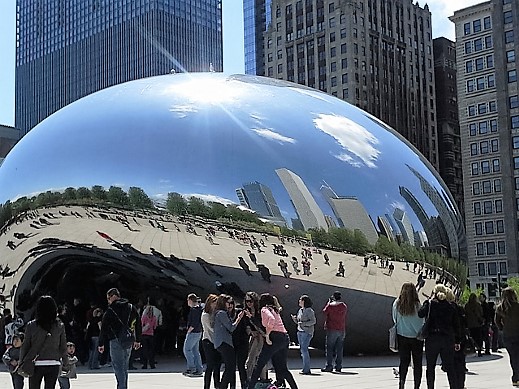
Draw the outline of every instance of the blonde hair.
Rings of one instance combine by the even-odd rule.
[[[447,301],[452,302],[454,302],[456,298],[451,288],[447,287],[446,288],[446,297]]]
[[[447,288],[442,284],[438,284],[434,286],[433,292],[434,296],[439,300],[442,301],[446,299],[447,297]]]

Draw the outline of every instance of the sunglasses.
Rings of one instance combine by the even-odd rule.
[[[245,302],[248,303],[253,302],[253,300],[249,299],[245,299]]]
[[[228,304],[234,304],[234,301],[227,301]]]

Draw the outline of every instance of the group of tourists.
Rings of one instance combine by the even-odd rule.
[[[502,291],[500,302],[494,310],[492,304],[487,303],[484,294],[478,298],[473,292],[464,307],[458,303],[452,290],[443,284],[436,284],[430,296],[421,304],[416,287],[412,282],[407,282],[402,285],[400,294],[393,304],[392,315],[396,327],[399,358],[400,362],[398,370],[399,389],[404,388],[411,359],[413,363],[414,388],[419,389],[422,378],[422,358],[425,344],[426,374],[427,389],[435,389],[435,372],[438,356],[441,357],[442,369],[447,375],[450,389],[465,389],[466,366],[465,359],[467,351],[473,346],[478,356],[482,356],[484,340],[486,348],[485,354],[490,354],[490,350],[497,351],[499,329],[503,334],[504,344],[508,352],[512,369],[512,385],[519,387],[519,305],[517,296],[513,288],[507,288]]]

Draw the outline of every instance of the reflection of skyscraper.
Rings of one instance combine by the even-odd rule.
[[[415,242],[414,241],[414,232],[413,227],[411,223],[404,210],[396,207],[393,213],[393,217],[398,225],[403,237],[403,241],[408,243],[414,246]]]
[[[449,246],[451,257],[457,258],[460,257],[466,258],[466,252],[460,253],[460,247],[463,246],[460,241],[460,237],[464,237],[464,228],[458,213],[452,205],[450,209],[446,204],[452,204],[450,199],[446,196],[442,197],[436,188],[429,183],[419,172],[407,164],[408,169],[418,178],[422,190],[430,200],[436,209],[447,233],[447,238],[449,240],[443,243]]]
[[[328,231],[328,227],[323,213],[312,195],[301,178],[293,172],[285,168],[281,168],[275,170],[288,193],[294,208],[305,231],[311,228],[322,228]]]
[[[352,230],[360,230],[366,237],[369,243],[373,245],[378,241],[378,234],[372,221],[362,203],[355,197],[338,196],[329,185],[322,185],[321,191],[332,209],[338,221],[340,227]]]
[[[270,188],[265,185],[255,181],[243,185],[243,188],[237,188],[236,191],[240,204],[254,211],[261,216],[268,219],[272,219],[274,221],[281,221],[285,223],[275,199]]]
[[[381,234],[387,237],[389,241],[394,241],[395,239],[395,235],[391,226],[391,225],[385,216],[379,216],[377,219],[377,223]]]

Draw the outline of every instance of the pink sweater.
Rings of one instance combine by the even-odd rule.
[[[153,316],[149,317],[146,313],[142,316],[141,320],[142,326],[142,335],[154,336],[153,335],[155,330],[157,326],[157,317]]]
[[[261,310],[262,325],[266,328],[267,332],[268,333],[273,331],[278,332],[287,333],[280,315],[272,309],[264,306]]]

